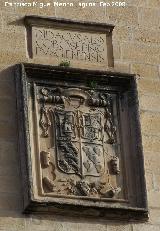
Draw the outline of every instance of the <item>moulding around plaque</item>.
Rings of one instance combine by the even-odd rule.
[[[18,115],[19,131],[19,148],[21,160],[22,178],[24,198],[24,213],[55,213],[73,216],[81,216],[100,217],[106,219],[131,220],[147,220],[148,214],[144,173],[144,168],[138,109],[138,102],[135,75],[109,72],[88,70],[64,67],[38,65],[32,64],[22,64],[17,66],[16,77]]]
[[[81,21],[83,22],[76,21],[57,18],[42,17],[36,16],[25,16],[24,20],[27,30],[27,37],[28,53],[30,58],[44,63],[44,62],[52,64],[59,64],[64,61],[69,60],[72,67],[93,68],[100,68],[105,69],[113,66],[113,56],[112,37],[113,25],[97,23]]]

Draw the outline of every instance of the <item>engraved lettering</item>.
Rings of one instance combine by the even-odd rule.
[[[40,28],[33,28],[33,37],[34,51],[35,55],[51,56],[51,57],[82,61],[97,63],[105,63],[106,59],[106,38],[104,34],[98,35],[99,34],[89,33],[82,33],[71,31],[62,31],[58,29],[53,29],[55,30],[50,29]]]

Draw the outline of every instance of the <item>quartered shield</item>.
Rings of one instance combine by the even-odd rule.
[[[104,121],[102,113],[96,111],[92,113],[87,113],[80,108],[77,110],[72,111],[68,110],[55,110],[55,127],[56,131],[57,153],[56,151],[57,159],[57,164],[59,169],[63,172],[69,174],[74,174],[78,175],[82,177],[87,176],[93,176],[97,177],[102,175],[104,172],[105,166],[103,144],[103,127],[104,129],[103,121]]]

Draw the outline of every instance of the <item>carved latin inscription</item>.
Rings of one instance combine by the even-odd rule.
[[[90,62],[95,63],[101,63],[105,64],[106,62],[107,51],[106,44],[106,35],[101,33],[101,34],[92,33],[80,32],[65,30],[56,29],[40,28],[33,27],[33,39],[32,37],[33,43],[33,55],[38,56],[54,57],[62,60],[66,59],[73,60]]]

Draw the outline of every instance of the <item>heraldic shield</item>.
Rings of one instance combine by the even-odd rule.
[[[57,151],[57,155],[58,165],[59,169],[65,173],[81,175],[83,177],[88,175],[93,176],[100,176],[104,171],[105,165],[103,147],[103,130],[102,117],[101,113],[86,113],[80,110],[70,111],[61,111],[57,110],[55,113],[56,123],[56,131]]]
[[[42,152],[43,159],[45,159],[43,166],[47,166],[43,171],[43,179],[44,191],[56,193],[63,195],[67,194],[68,195],[91,196],[96,197],[106,194],[106,190],[111,190],[116,188],[116,175],[119,174],[118,163],[118,159],[115,155],[114,148],[112,148],[116,135],[116,130],[113,124],[111,111],[112,111],[110,96],[109,94],[104,95],[94,91],[88,91],[77,88],[62,89],[58,88],[53,89],[45,88],[40,89],[42,97],[40,101],[42,106],[41,108],[40,125],[42,129],[42,136],[49,143],[51,139],[50,153],[46,152]],[[114,165],[115,171],[114,169],[110,170],[108,165]],[[113,164],[111,163],[113,158]]]

